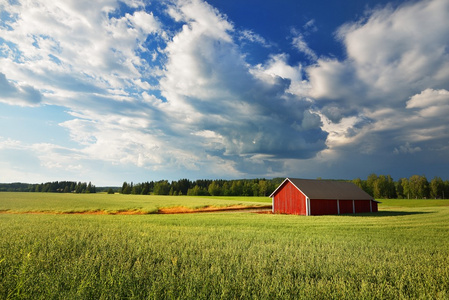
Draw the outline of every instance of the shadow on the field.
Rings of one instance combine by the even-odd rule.
[[[419,211],[415,212],[405,211],[378,211],[380,212],[370,213],[366,213],[346,214],[341,214],[345,216],[362,217],[384,217],[399,216],[416,215],[433,213],[431,212],[425,212]]]

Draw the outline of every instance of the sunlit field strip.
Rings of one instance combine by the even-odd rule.
[[[160,208],[181,207],[194,209],[203,208],[207,206],[219,207],[223,207],[239,205],[244,206],[259,206],[266,205],[271,203],[271,199],[266,197],[212,197],[178,196],[157,196],[153,195],[91,194],[36,193],[9,193],[0,193],[0,211],[12,213],[17,212],[44,212],[65,213],[88,212],[107,212],[111,213],[129,211],[148,213],[156,213]]]

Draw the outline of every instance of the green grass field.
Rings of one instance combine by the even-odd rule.
[[[209,206],[223,207],[240,204],[250,206],[271,204],[271,199],[266,197],[212,197],[178,196],[161,196],[110,194],[80,194],[46,193],[21,193],[5,192],[0,194],[0,211],[19,212],[54,212],[58,213],[103,211],[107,212],[128,211],[140,211],[144,213],[156,213],[158,209],[171,207],[182,206],[189,208],[198,208]]]
[[[449,299],[449,200],[382,200],[379,213],[341,216],[315,216],[311,217],[246,213],[215,213],[164,215],[155,214],[126,216],[116,215],[18,214],[0,214],[0,299],[299,299]],[[112,195],[116,200],[109,208],[104,201],[91,206],[86,204],[85,210],[92,209],[146,208],[157,204],[141,204],[153,201],[152,196],[145,199]],[[44,210],[51,210],[51,206],[42,203],[46,198],[24,205],[20,197],[16,199],[15,210],[22,211],[42,205]],[[216,206],[215,201],[256,202],[254,198],[218,199],[197,197]],[[0,205],[13,210],[12,204],[6,204],[1,193]],[[84,200],[99,201],[108,195],[90,198],[88,194]],[[189,198],[179,197],[178,201],[189,203]],[[136,203],[119,203],[132,199]],[[83,209],[81,202],[76,209]]]

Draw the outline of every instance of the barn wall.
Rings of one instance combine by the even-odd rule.
[[[306,198],[290,181],[286,181],[282,187],[278,191],[274,196],[274,202],[273,200],[274,209],[274,213],[280,213],[300,215],[306,215]]]
[[[311,210],[311,215],[338,215],[338,205],[340,210],[340,214],[350,214],[354,213],[354,207],[355,209],[355,213],[370,213],[370,201],[372,206],[372,212],[378,212],[378,207],[376,202],[369,200],[339,200],[337,205],[337,200],[312,199],[310,202]]]
[[[311,215],[337,215],[338,213],[337,201],[335,200],[327,200],[315,199],[311,199],[310,202],[310,209]]]
[[[378,212],[378,203],[374,201],[372,201],[372,212]]]
[[[365,213],[370,212],[370,204],[371,200],[355,200],[355,212],[358,213]]]
[[[340,210],[340,214],[352,214],[353,212],[353,201],[351,200],[339,200]]]

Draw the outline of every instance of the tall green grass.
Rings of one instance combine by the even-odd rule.
[[[395,205],[381,204],[381,213],[340,216],[300,216],[216,213],[212,214],[118,216],[106,215],[42,215],[0,214],[0,299],[299,299],[449,299],[449,206],[402,207]]]

